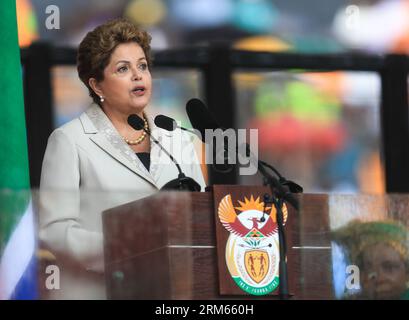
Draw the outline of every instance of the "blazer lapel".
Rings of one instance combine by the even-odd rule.
[[[80,118],[85,132],[86,134],[90,134],[89,138],[109,155],[133,172],[152,184],[156,187],[158,187],[155,182],[152,176],[146,169],[142,163],[135,154],[133,150],[126,144],[108,118],[98,105],[92,104]]]

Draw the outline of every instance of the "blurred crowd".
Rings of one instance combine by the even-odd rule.
[[[96,25],[110,18],[125,16],[152,34],[154,50],[209,44],[222,41],[238,49],[257,51],[315,53],[337,53],[360,52],[378,54],[409,52],[409,0],[318,0],[298,2],[275,0],[121,0],[61,1],[17,0],[18,9],[20,45],[24,47],[36,40],[49,41],[56,45],[76,47],[83,36]],[[354,192],[384,193],[383,167],[380,155],[379,103],[380,99],[380,80],[378,74],[366,72],[331,72],[309,73],[304,70],[297,72],[269,72],[237,72],[234,78],[238,111],[237,128],[259,128],[259,156],[276,164],[287,175],[301,182],[309,192]],[[158,72],[154,74],[159,90],[154,92],[153,109],[186,120],[181,112],[187,98],[201,95],[200,73],[190,70],[173,74]],[[56,111],[56,126],[60,125],[78,114],[85,108],[88,97],[79,83],[74,68],[54,68],[54,98]],[[60,16],[60,30],[48,30],[43,22],[50,15],[45,9],[50,5],[58,6]],[[254,183],[256,178],[241,176],[241,183]]]

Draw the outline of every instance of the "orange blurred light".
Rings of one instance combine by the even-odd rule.
[[[37,23],[35,13],[32,7],[30,0],[17,0],[16,2],[18,31],[19,45],[21,47],[25,46],[29,46],[34,40],[38,39],[37,27]]]

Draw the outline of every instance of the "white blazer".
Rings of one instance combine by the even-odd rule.
[[[103,280],[103,243],[101,211],[151,195],[159,191],[162,186],[178,176],[177,168],[159,146],[151,140],[151,163],[149,172],[144,166],[131,148],[126,144],[108,118],[98,105],[92,104],[82,115],[54,131],[49,138],[43,162],[40,186],[40,206],[39,215],[40,237],[42,244],[54,254],[59,261],[69,261],[61,267],[60,275],[61,289],[51,292],[50,298],[82,298],[95,299],[106,298]],[[190,136],[180,130],[169,132],[155,126],[152,119],[148,117],[151,133],[174,157],[181,166],[184,173],[196,180],[204,192],[205,184],[198,159]]]

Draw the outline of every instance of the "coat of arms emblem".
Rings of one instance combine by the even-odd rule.
[[[226,263],[230,274],[237,285],[244,291],[253,295],[265,295],[270,293],[276,289],[279,283],[278,273],[279,269],[278,227],[276,221],[276,209],[269,207],[265,208],[263,203],[259,197],[255,200],[252,194],[250,199],[244,198],[244,202],[238,201],[239,207],[234,207],[230,194],[227,194],[220,202],[218,206],[218,215],[221,223],[230,233],[226,246]],[[288,214],[287,207],[283,205],[284,224],[286,222]]]

